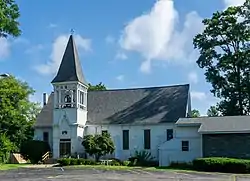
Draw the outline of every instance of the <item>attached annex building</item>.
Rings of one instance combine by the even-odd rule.
[[[101,133],[107,131],[111,134],[113,140],[115,145],[115,153],[110,156],[123,160],[128,159],[135,151],[148,150],[158,160],[160,165],[167,165],[173,161],[191,161],[195,158],[205,155],[213,155],[217,152],[215,147],[205,146],[203,139],[209,146],[214,139],[204,135],[205,128],[213,130],[215,128],[204,123],[205,121],[198,118],[194,119],[188,118],[191,112],[190,89],[188,84],[182,85],[127,89],[123,89],[99,91],[88,91],[88,84],[83,74],[75,43],[72,34],[68,42],[57,74],[51,83],[54,89],[47,99],[47,95],[44,93],[44,105],[39,115],[35,124],[35,134],[34,139],[47,141],[52,148],[53,158],[58,158],[65,155],[78,154],[84,154],[84,149],[81,143],[84,135]],[[223,150],[218,142],[218,149]],[[221,134],[222,132],[215,132],[214,133]],[[249,116],[245,119],[249,120]],[[230,128],[224,128],[229,130]]]

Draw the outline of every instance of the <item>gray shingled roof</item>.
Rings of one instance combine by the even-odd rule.
[[[87,85],[87,82],[84,77],[81,66],[77,50],[76,45],[74,41],[73,36],[71,35],[68,42],[62,59],[58,72],[56,76],[52,81],[51,83],[63,82],[72,81],[78,81],[82,83]]]
[[[190,125],[191,126],[195,125],[200,126],[199,130],[197,130],[201,133],[211,133],[216,132],[220,133],[227,132],[239,132],[250,131],[250,116],[225,116],[223,117],[210,117],[190,118],[183,118],[179,119],[176,123],[176,125],[181,126],[186,126]]]
[[[49,96],[47,104],[44,106],[43,107],[41,111],[38,115],[37,119],[35,123],[35,127],[51,127],[53,123],[53,101],[54,95],[52,92]]]
[[[185,117],[186,115],[187,104],[189,92],[189,85],[177,85],[175,86],[156,87],[146,88],[124,89],[113,90],[97,91],[92,91],[88,92],[88,117],[87,124],[91,125],[96,124],[153,124],[171,122],[175,122],[181,117]],[[46,115],[42,111],[41,113],[46,121],[46,124],[50,122],[46,120]],[[52,103],[48,103],[47,107],[48,105],[52,111]],[[43,121],[42,118],[36,121]],[[51,115],[48,117],[52,119]]]

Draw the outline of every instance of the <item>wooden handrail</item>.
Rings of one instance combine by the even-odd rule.
[[[50,152],[46,152],[42,157],[42,161],[44,161],[50,157]]]

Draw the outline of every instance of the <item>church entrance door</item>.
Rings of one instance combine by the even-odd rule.
[[[60,153],[60,157],[66,156],[70,156],[71,154],[71,139],[60,139],[60,149],[59,147]]]

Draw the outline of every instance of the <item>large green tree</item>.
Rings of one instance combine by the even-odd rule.
[[[103,133],[105,134],[88,135],[84,136],[82,144],[84,146],[86,153],[87,153],[91,156],[94,155],[96,161],[99,161],[100,157],[105,155],[107,154],[111,154],[113,153],[115,149],[113,141],[110,134],[108,133]]]
[[[40,108],[38,104],[29,101],[29,97],[34,93],[34,90],[25,82],[19,80],[12,76],[4,78],[0,78],[0,130],[6,134],[7,138],[14,144],[15,148],[19,148],[21,143],[28,140],[33,138],[33,124],[36,118],[38,112]]]
[[[21,30],[19,28],[19,24],[18,19],[20,15],[19,8],[17,4],[16,4],[14,0],[0,0],[0,37],[6,37],[9,35],[16,37],[20,35],[21,34]]]
[[[93,85],[89,83],[88,86],[89,86],[88,91],[93,91],[102,90],[106,90],[106,86],[101,82],[99,84],[95,85]]]
[[[221,100],[217,106],[222,115],[250,115],[250,27],[250,0],[246,0],[243,6],[231,7],[221,12],[215,12],[211,18],[202,20],[205,27],[204,31],[196,36],[194,39],[194,47],[199,50],[200,54],[197,63],[199,67],[205,70],[205,75],[207,82],[211,83],[212,87],[211,92]]]

